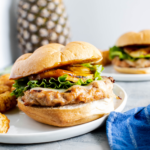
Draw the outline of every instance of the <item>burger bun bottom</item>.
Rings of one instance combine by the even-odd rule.
[[[21,110],[27,115],[33,119],[39,122],[50,125],[61,127],[72,126],[81,124],[89,122],[97,119],[109,114],[110,112],[114,110],[114,108],[113,97],[99,100],[87,103],[78,104],[62,106],[58,107],[41,107],[25,106],[22,101],[20,96],[18,99],[18,106],[20,110]]]
[[[150,67],[142,68],[129,68],[125,67],[127,68],[123,67],[114,66],[114,69],[118,72],[128,74],[150,74]]]

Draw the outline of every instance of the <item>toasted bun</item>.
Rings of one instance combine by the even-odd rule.
[[[58,44],[55,43],[46,45],[39,48],[33,53],[28,53],[23,55],[18,58],[12,68],[11,72],[10,79],[18,79],[32,74],[36,74],[43,71],[61,66],[70,64],[79,63],[100,61],[102,58],[102,56],[100,52],[97,48],[90,44],[85,42],[71,42],[65,46]]]
[[[35,107],[25,106],[21,100],[21,98],[18,98],[18,107],[30,117],[35,120],[42,123],[55,126],[63,127],[68,126],[72,126],[81,124],[89,122],[104,116],[108,114],[115,109],[114,108],[113,98],[100,100],[91,102],[90,103],[78,104],[65,106],[57,107]]]
[[[136,32],[128,32],[124,34],[117,40],[116,45],[116,46],[121,47],[132,45],[150,45],[150,30],[142,30],[144,31]]]
[[[114,65],[114,69],[117,71],[121,73],[130,74],[150,74],[150,67],[144,68],[127,68],[115,66]]]

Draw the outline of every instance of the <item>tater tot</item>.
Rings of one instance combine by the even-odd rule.
[[[0,133],[7,133],[8,129],[9,129],[9,125],[10,121],[5,115],[0,113]]]

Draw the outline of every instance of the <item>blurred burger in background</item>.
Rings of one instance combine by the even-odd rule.
[[[112,61],[115,70],[122,73],[137,74],[149,74],[150,72],[150,30],[144,30],[137,33],[138,32],[129,32],[124,34],[117,40],[116,45],[109,50],[109,57]]]

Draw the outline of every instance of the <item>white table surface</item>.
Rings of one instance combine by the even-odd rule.
[[[107,138],[106,133],[105,126],[104,126],[100,128],[87,134],[80,136],[64,140],[50,143],[35,144],[29,145],[16,145],[0,144],[0,150],[50,150],[48,149],[55,150],[107,150],[111,149],[109,147]],[[126,111],[135,107],[141,106],[145,106],[149,104],[150,104],[150,81],[146,81],[142,82],[115,82],[124,88],[128,96],[128,99],[127,104],[124,110],[125,111]]]

